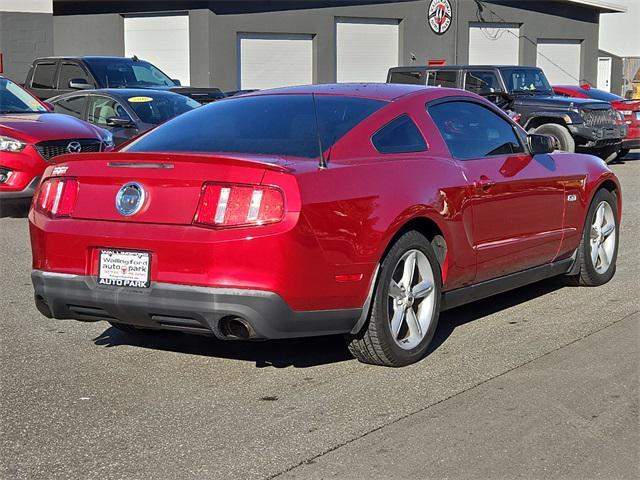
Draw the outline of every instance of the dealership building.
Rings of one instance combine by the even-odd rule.
[[[219,86],[222,90],[264,88],[296,84],[361,81],[372,82],[385,81],[388,67],[417,64],[507,64],[535,65],[543,67],[552,83],[588,83],[615,91],[610,71],[600,67],[598,44],[600,15],[626,10],[613,1],[579,0],[532,1],[524,0],[431,0],[390,1],[380,0],[310,1],[148,1],[0,0],[0,67],[4,75],[22,83],[33,59],[39,56],[112,55],[138,56],[157,65],[171,77],[194,86]]]

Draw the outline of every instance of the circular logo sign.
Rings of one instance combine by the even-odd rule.
[[[452,8],[449,0],[431,0],[428,10],[428,22],[430,27],[436,34],[441,35],[445,33],[449,28],[452,22]]]
[[[122,186],[118,192],[116,198],[116,207],[119,213],[124,216],[130,216],[136,214],[142,207],[144,203],[146,194],[144,189],[140,184],[132,182],[133,183],[128,183]]]
[[[80,143],[76,141],[72,141],[67,145],[66,150],[69,153],[80,153],[82,149],[82,147]]]

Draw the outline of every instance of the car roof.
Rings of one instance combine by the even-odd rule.
[[[41,57],[36,59],[35,61],[60,60],[130,60],[134,61],[131,57],[119,56],[48,56],[46,57]],[[138,61],[146,61],[142,59],[138,59]]]
[[[422,85],[399,84],[377,83],[341,83],[337,84],[321,84],[285,87],[254,92],[240,96],[243,97],[251,96],[272,95],[301,94],[309,95],[314,94],[318,95],[345,96],[371,99],[385,101],[392,101],[396,99],[415,92],[429,90],[436,87],[426,87]]]

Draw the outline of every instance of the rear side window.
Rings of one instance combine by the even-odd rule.
[[[464,101],[452,101],[429,106],[428,111],[447,145],[453,157],[460,159],[476,159],[496,155],[505,155],[525,152],[524,148],[517,136],[511,123],[490,109],[476,103]]]
[[[59,75],[58,88],[61,89],[69,89],[69,81],[77,79],[83,79],[90,83],[91,82],[84,70],[80,66],[76,64],[70,63],[63,63],[61,66]]]
[[[388,83],[407,84],[426,85],[425,76],[425,72],[419,71],[397,71],[391,73],[389,77]]]
[[[435,86],[453,88],[457,88],[457,84],[458,72],[449,70],[441,70],[431,72],[427,84],[431,86]]]
[[[57,64],[55,63],[40,63],[35,66],[31,87],[35,88],[44,89],[54,89],[54,76],[56,72]]]
[[[83,116],[84,107],[86,103],[86,95],[76,96],[59,100],[54,103],[54,112],[59,113],[66,114],[78,118],[82,118]]]
[[[318,131],[324,151],[331,146],[363,120],[386,104],[382,101],[344,96],[317,96],[307,95],[267,95],[232,98],[218,101],[191,111],[169,121],[130,144],[125,150],[132,152],[221,152],[293,156],[319,158]]]
[[[372,137],[372,141],[376,149],[381,153],[405,153],[425,151],[427,149],[425,141],[416,125],[408,115],[402,115],[389,123],[382,128]]]

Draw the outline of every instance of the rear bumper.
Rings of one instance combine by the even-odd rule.
[[[249,329],[251,339],[274,339],[347,333],[354,327],[361,315],[362,309],[295,311],[275,292],[233,288],[213,288],[153,282],[149,289],[134,289],[123,287],[109,287],[98,285],[95,277],[65,274],[33,270],[32,277],[37,308],[48,318],[94,321],[103,320],[146,328],[176,330],[193,333],[214,335],[222,339],[233,339],[224,328],[224,321],[232,317],[242,318]]]

